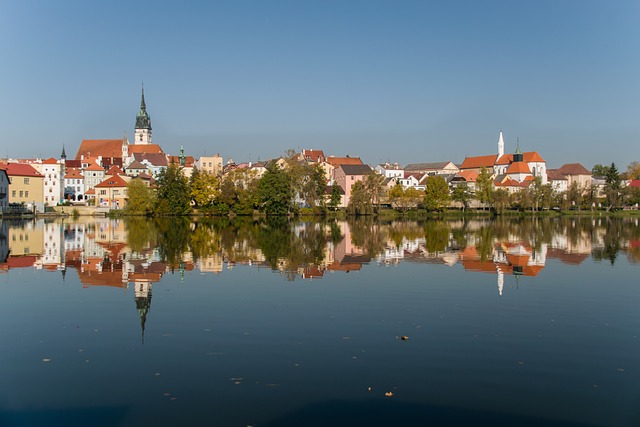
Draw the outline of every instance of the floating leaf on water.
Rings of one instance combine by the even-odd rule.
[[[409,336],[404,335],[397,337],[397,338],[403,341],[405,341],[409,340]]]
[[[158,372],[154,373],[154,376],[160,376],[160,374],[161,373]]]
[[[385,396],[388,397],[393,397],[394,395],[394,393],[390,391],[386,392],[385,391]]]
[[[372,392],[372,387],[368,387],[368,392]]]
[[[43,357],[42,362],[45,362],[46,363],[51,361],[52,360],[48,358],[44,358]]]

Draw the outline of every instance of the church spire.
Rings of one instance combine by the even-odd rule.
[[[151,122],[149,114],[147,113],[144,92],[144,86],[142,86],[141,96],[140,109],[136,117],[135,131],[134,144],[151,144],[152,132]]]

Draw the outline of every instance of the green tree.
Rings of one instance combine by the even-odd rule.
[[[155,195],[152,189],[149,188],[141,179],[133,178],[127,185],[127,202],[124,209],[126,214],[131,215],[149,215],[152,213],[155,202]]]
[[[157,202],[154,210],[156,214],[163,215],[186,215],[191,213],[191,193],[188,180],[184,175],[181,167],[176,164],[172,164],[161,171],[156,182],[156,190]]]
[[[488,204],[490,207],[493,203],[493,199],[494,191],[493,182],[491,174],[487,169],[483,167],[478,175],[476,179],[476,189],[475,194],[478,201],[486,208]]]
[[[340,187],[336,184],[335,183],[332,187],[330,196],[329,207],[334,210],[338,209],[337,208],[340,204],[342,197],[341,191]]]
[[[244,169],[236,169],[223,176],[220,186],[219,204],[220,203],[235,214],[242,215],[251,214],[257,205],[257,191],[258,183],[257,174],[254,169],[242,168]]]
[[[429,176],[426,180],[425,196],[424,203],[427,210],[440,212],[444,211],[449,204],[450,200],[450,193],[448,185],[445,179],[441,176]]]
[[[616,167],[613,162],[610,167],[609,167],[605,176],[605,193],[607,205],[607,210],[611,210],[616,208],[619,204],[621,193],[621,179]]]
[[[266,171],[259,181],[257,190],[258,192],[257,197],[260,208],[268,215],[285,215],[291,212],[293,207],[293,200],[294,192],[291,185],[290,176],[276,164],[272,164]]]
[[[605,166],[601,165],[603,164],[597,164],[595,165],[594,165],[591,172],[593,177],[594,176],[600,177],[604,177],[607,175],[609,167]]]

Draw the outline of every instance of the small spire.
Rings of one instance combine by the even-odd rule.
[[[144,110],[146,110],[146,105],[144,95],[144,85],[142,82],[141,100],[141,111]]]
[[[61,155],[61,159],[66,159],[67,156],[66,155],[64,144],[63,143],[63,147]]]

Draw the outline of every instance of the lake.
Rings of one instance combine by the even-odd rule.
[[[448,425],[559,426],[640,426],[640,221],[635,218],[544,218],[396,221],[354,220],[325,222],[274,220],[119,220],[83,217],[74,220],[0,221],[0,342],[0,426],[132,426],[155,425],[231,426],[394,426]]]

